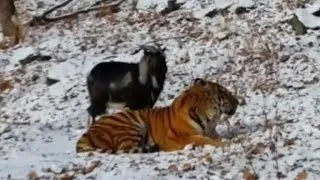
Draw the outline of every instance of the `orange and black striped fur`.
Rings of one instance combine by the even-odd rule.
[[[186,145],[191,144],[198,146],[207,144],[219,147],[224,145],[220,138],[216,132],[215,128],[222,114],[233,115],[235,112],[239,103],[237,99],[232,95],[230,91],[218,84],[198,78],[194,80],[194,84],[175,99],[171,105],[167,107],[152,109],[134,110],[136,111],[128,110],[111,115],[103,116],[85,132],[77,142],[76,150],[79,154],[81,152],[94,151],[115,153],[122,152],[132,153],[137,152],[170,151],[183,149]]]

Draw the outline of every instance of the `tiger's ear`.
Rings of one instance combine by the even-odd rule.
[[[204,79],[200,78],[196,78],[194,81],[194,85],[197,85],[198,84],[203,86],[206,85],[206,81]]]

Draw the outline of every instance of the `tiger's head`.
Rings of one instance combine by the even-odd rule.
[[[178,111],[184,114],[187,114],[191,120],[189,123],[192,126],[200,133],[211,136],[216,136],[215,128],[217,124],[220,120],[222,114],[225,114],[229,116],[235,114],[239,102],[235,96],[226,88],[217,83],[198,78],[194,80],[194,81],[192,86],[181,94],[173,103],[177,106]]]

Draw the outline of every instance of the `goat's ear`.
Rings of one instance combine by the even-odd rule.
[[[137,49],[133,52],[132,51],[131,55],[134,55],[138,53],[139,51],[140,53],[141,48]]]
[[[196,78],[194,81],[194,85],[198,85],[197,84],[204,86],[206,85],[206,81],[204,79],[200,78]]]
[[[165,47],[164,47],[160,50],[163,52],[164,52],[168,49]]]

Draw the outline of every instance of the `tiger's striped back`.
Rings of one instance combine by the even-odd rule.
[[[127,153],[150,152],[158,151],[158,148],[156,144],[154,144],[152,139],[149,139],[148,132],[148,124],[143,119],[141,115],[148,114],[150,110],[140,111],[142,112],[128,110],[111,115],[101,116],[99,120],[90,127],[87,132],[84,133],[77,143],[76,150],[78,152],[94,151],[114,153],[119,153],[123,152]]]

